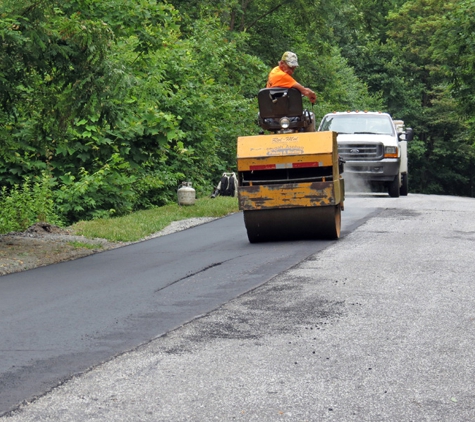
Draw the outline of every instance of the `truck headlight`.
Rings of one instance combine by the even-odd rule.
[[[386,146],[384,150],[384,158],[398,158],[398,147],[394,146]]]
[[[280,124],[283,129],[287,129],[290,125],[290,119],[287,117],[282,117],[280,120]]]

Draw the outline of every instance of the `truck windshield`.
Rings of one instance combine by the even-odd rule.
[[[330,115],[325,117],[319,130],[322,131],[333,131],[344,134],[375,134],[394,135],[392,125],[389,117],[385,115],[353,114],[349,114],[347,115]]]

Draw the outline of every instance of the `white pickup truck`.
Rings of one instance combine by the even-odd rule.
[[[345,177],[351,185],[351,180],[363,181],[373,190],[387,189],[388,194],[392,197],[404,196],[408,194],[408,175],[407,142],[413,139],[413,132],[411,128],[404,129],[404,122],[400,120],[393,120],[389,114],[380,112],[352,111],[350,112],[336,112],[325,115],[320,124],[318,131],[333,131],[338,133],[337,139],[339,155],[345,162]]]

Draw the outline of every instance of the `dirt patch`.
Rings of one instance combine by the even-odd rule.
[[[112,242],[102,239],[90,239],[80,236],[74,236],[68,231],[59,227],[46,223],[37,223],[23,232],[12,232],[4,235],[0,235],[0,275],[8,274],[78,258],[109,249],[115,248],[124,245],[124,243],[116,242]]]

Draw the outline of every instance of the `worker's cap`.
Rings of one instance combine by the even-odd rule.
[[[295,53],[288,51],[284,53],[281,60],[286,62],[288,66],[293,67],[297,67],[299,66],[298,63],[297,55]]]

